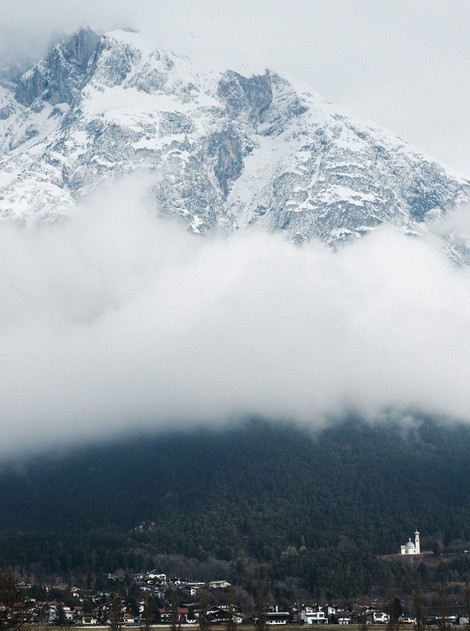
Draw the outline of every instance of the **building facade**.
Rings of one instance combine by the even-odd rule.
[[[420,555],[420,536],[418,531],[416,530],[414,534],[415,535],[414,544],[410,537],[406,544],[401,546],[400,553],[402,555]]]

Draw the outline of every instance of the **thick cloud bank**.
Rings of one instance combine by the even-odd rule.
[[[412,409],[470,419],[470,271],[453,267],[435,243],[405,236],[392,228],[384,228],[336,252],[314,242],[300,249],[280,237],[253,232],[201,238],[187,233],[182,225],[155,218],[137,193],[141,184],[127,181],[90,200],[72,219],[58,226],[28,229],[2,224],[0,234],[0,413],[3,423],[1,450],[5,453],[110,436],[137,429],[225,423],[243,414],[259,414],[317,425],[324,418],[353,410],[372,417],[385,408]]]

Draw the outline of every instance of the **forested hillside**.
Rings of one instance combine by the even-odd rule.
[[[396,425],[370,425],[350,419],[314,435],[290,426],[257,421],[215,432],[202,430],[137,438],[41,458],[14,468],[4,464],[0,479],[0,554],[6,562],[47,572],[139,570],[155,565],[157,555],[179,554],[205,561],[211,557],[237,563],[239,570],[249,561],[261,562],[272,576],[302,576],[310,588],[355,589],[338,585],[342,567],[349,563],[351,581],[365,590],[371,581],[387,582],[392,574],[401,584],[412,581],[407,567],[374,560],[377,555],[397,552],[417,526],[422,533],[422,548],[441,548],[456,540],[470,541],[470,431],[461,425],[443,426],[425,419],[407,429]],[[465,562],[459,573],[470,571]]]

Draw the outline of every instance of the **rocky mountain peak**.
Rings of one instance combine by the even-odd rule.
[[[20,76],[16,87],[15,96],[18,102],[26,106],[31,106],[34,102],[38,106],[43,100],[53,105],[60,103],[66,103],[70,104],[89,79],[90,73],[88,66],[90,59],[97,51],[97,46],[101,39],[100,35],[89,29],[82,29],[53,48],[45,58],[24,74]]]
[[[228,114],[232,118],[236,119],[244,114],[248,120],[257,125],[260,121],[263,114],[271,104],[273,97],[271,77],[268,71],[263,75],[254,76],[247,78],[234,71],[227,71],[222,77],[218,84],[218,95],[226,106]]]
[[[187,57],[156,46],[135,32],[115,31],[101,35],[85,28],[53,47],[43,59],[16,80],[0,84],[0,145],[2,149],[0,187],[0,217],[18,221],[52,220],[74,208],[80,196],[98,186],[101,181],[148,168],[156,172],[155,203],[158,212],[178,216],[195,232],[204,233],[221,226],[229,230],[257,225],[269,231],[282,231],[297,243],[316,237],[332,244],[363,234],[388,221],[414,232],[430,216],[443,213],[469,196],[470,184],[389,133],[354,119],[320,97],[271,71],[245,77],[237,68],[218,73],[195,64]]]

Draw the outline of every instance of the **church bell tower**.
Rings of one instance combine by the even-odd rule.
[[[414,534],[415,534],[415,546],[416,554],[420,554],[420,536],[418,530],[416,530]]]

